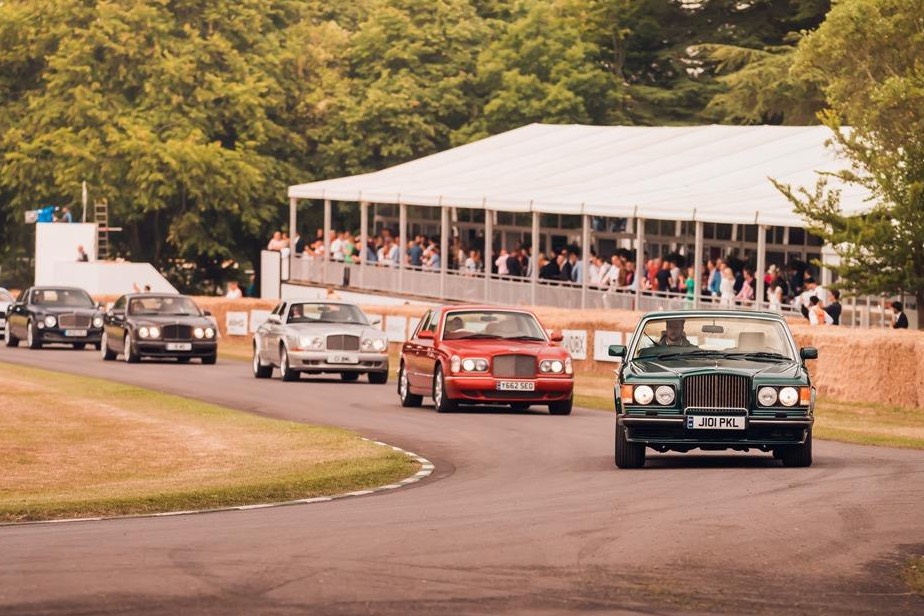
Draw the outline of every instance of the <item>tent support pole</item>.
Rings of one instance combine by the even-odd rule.
[[[322,276],[321,283],[327,285],[329,263],[332,259],[331,248],[331,241],[330,237],[332,230],[331,203],[329,199],[325,199],[324,204],[324,223],[323,240],[324,244]]]
[[[764,225],[758,225],[757,260],[755,276],[756,280],[755,301],[756,309],[761,310],[765,295],[765,280],[764,275],[766,268],[766,239],[767,227]]]
[[[441,216],[440,258],[439,282],[440,298],[446,300],[446,291],[447,273],[449,265],[449,235],[450,231],[449,216],[449,208],[445,206],[440,206]]]
[[[483,262],[484,270],[484,299],[485,303],[491,303],[491,279],[493,262],[494,258],[493,253],[493,211],[484,209],[485,219],[485,231],[484,258]]]
[[[369,206],[368,202],[360,202],[360,216],[361,222],[359,255],[358,264],[359,262],[359,284],[361,288],[365,289],[365,272],[367,264],[368,224],[368,212]]]
[[[531,248],[529,274],[530,272],[530,302],[533,307],[537,302],[538,277],[539,271],[537,260],[540,237],[540,214],[536,211],[532,211],[531,238]]]
[[[694,288],[693,309],[699,309],[702,295],[702,275],[704,224],[702,221],[695,221],[695,241],[693,258],[694,278]]]
[[[636,259],[635,277],[634,281],[635,287],[635,302],[634,309],[639,312],[641,303],[642,277],[645,270],[644,257],[644,235],[645,219],[636,217],[635,221],[636,229],[636,240],[635,244],[636,252],[635,261]]]
[[[403,203],[399,205],[399,231],[398,229],[399,240],[403,241],[406,247],[408,239],[407,234],[407,205]],[[403,245],[398,247],[402,257],[399,259],[398,282],[398,292],[403,293],[405,289],[405,277],[406,261],[404,251],[406,250]]]
[[[288,280],[294,279],[296,253],[295,252],[295,247],[297,231],[297,211],[298,199],[294,198],[290,198],[289,203],[289,232],[290,240],[289,255]]]
[[[581,296],[581,309],[584,310],[587,306],[588,284],[590,260],[590,216],[586,214],[582,214],[582,237],[581,241],[582,259]]]

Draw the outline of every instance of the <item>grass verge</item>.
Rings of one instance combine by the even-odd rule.
[[[902,573],[902,577],[905,582],[911,591],[919,595],[924,596],[924,556],[911,559],[906,566]]]
[[[814,436],[820,439],[859,444],[924,450],[924,414],[917,410],[864,402],[848,403],[822,398],[816,404],[816,421],[813,432]],[[614,411],[613,392],[613,375],[581,372],[576,375],[575,394],[575,405],[584,408],[606,411]],[[228,359],[250,359],[250,340],[233,340],[223,352]],[[396,345],[392,345],[391,366],[394,377],[398,364],[398,353]]]
[[[392,483],[416,472],[418,464],[401,453],[372,444],[347,431],[269,419],[197,401],[115,383],[5,364],[0,371],[0,408],[4,409],[0,440],[0,522],[121,515],[210,508],[283,501],[340,493]]]

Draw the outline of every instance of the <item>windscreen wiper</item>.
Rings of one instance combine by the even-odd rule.
[[[719,356],[725,355],[719,351],[711,350],[697,349],[690,351],[680,351],[656,355],[652,355],[649,359],[659,359],[686,358],[690,357],[697,358]]]
[[[792,359],[781,354],[773,352],[734,352],[730,353],[726,353],[724,356],[735,359],[750,359],[754,358],[761,359],[787,361],[793,361]]]
[[[513,340],[534,341],[543,341],[546,339],[539,337],[527,335],[520,336],[515,336],[503,338],[506,340]]]

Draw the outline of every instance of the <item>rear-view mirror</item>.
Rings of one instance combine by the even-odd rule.
[[[627,350],[626,346],[622,345],[610,345],[608,348],[608,355],[611,357],[616,357],[623,358],[626,356]]]
[[[804,347],[800,349],[800,356],[803,360],[816,359],[818,358],[818,352],[817,348],[811,347]]]
[[[423,330],[419,332],[418,337],[420,339],[429,339],[431,340],[435,338],[434,333],[433,331],[429,330]]]
[[[702,332],[705,333],[716,334],[720,334],[724,333],[724,327],[720,325],[707,325],[702,325]]]

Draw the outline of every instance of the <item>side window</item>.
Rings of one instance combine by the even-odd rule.
[[[285,311],[286,307],[286,302],[281,302],[272,310],[271,315],[274,315],[282,317]]]
[[[439,313],[436,311],[431,311],[430,318],[425,328],[435,334],[439,320]]]
[[[127,300],[124,295],[117,300],[113,306],[113,310],[124,311],[126,306]]]
[[[16,299],[17,304],[18,303],[24,303],[25,301],[28,290],[24,290],[22,291],[21,291]]]
[[[428,310],[421,319],[416,328],[414,332],[412,337],[414,338],[418,337],[420,332],[428,329],[428,328],[433,312],[434,311]]]

